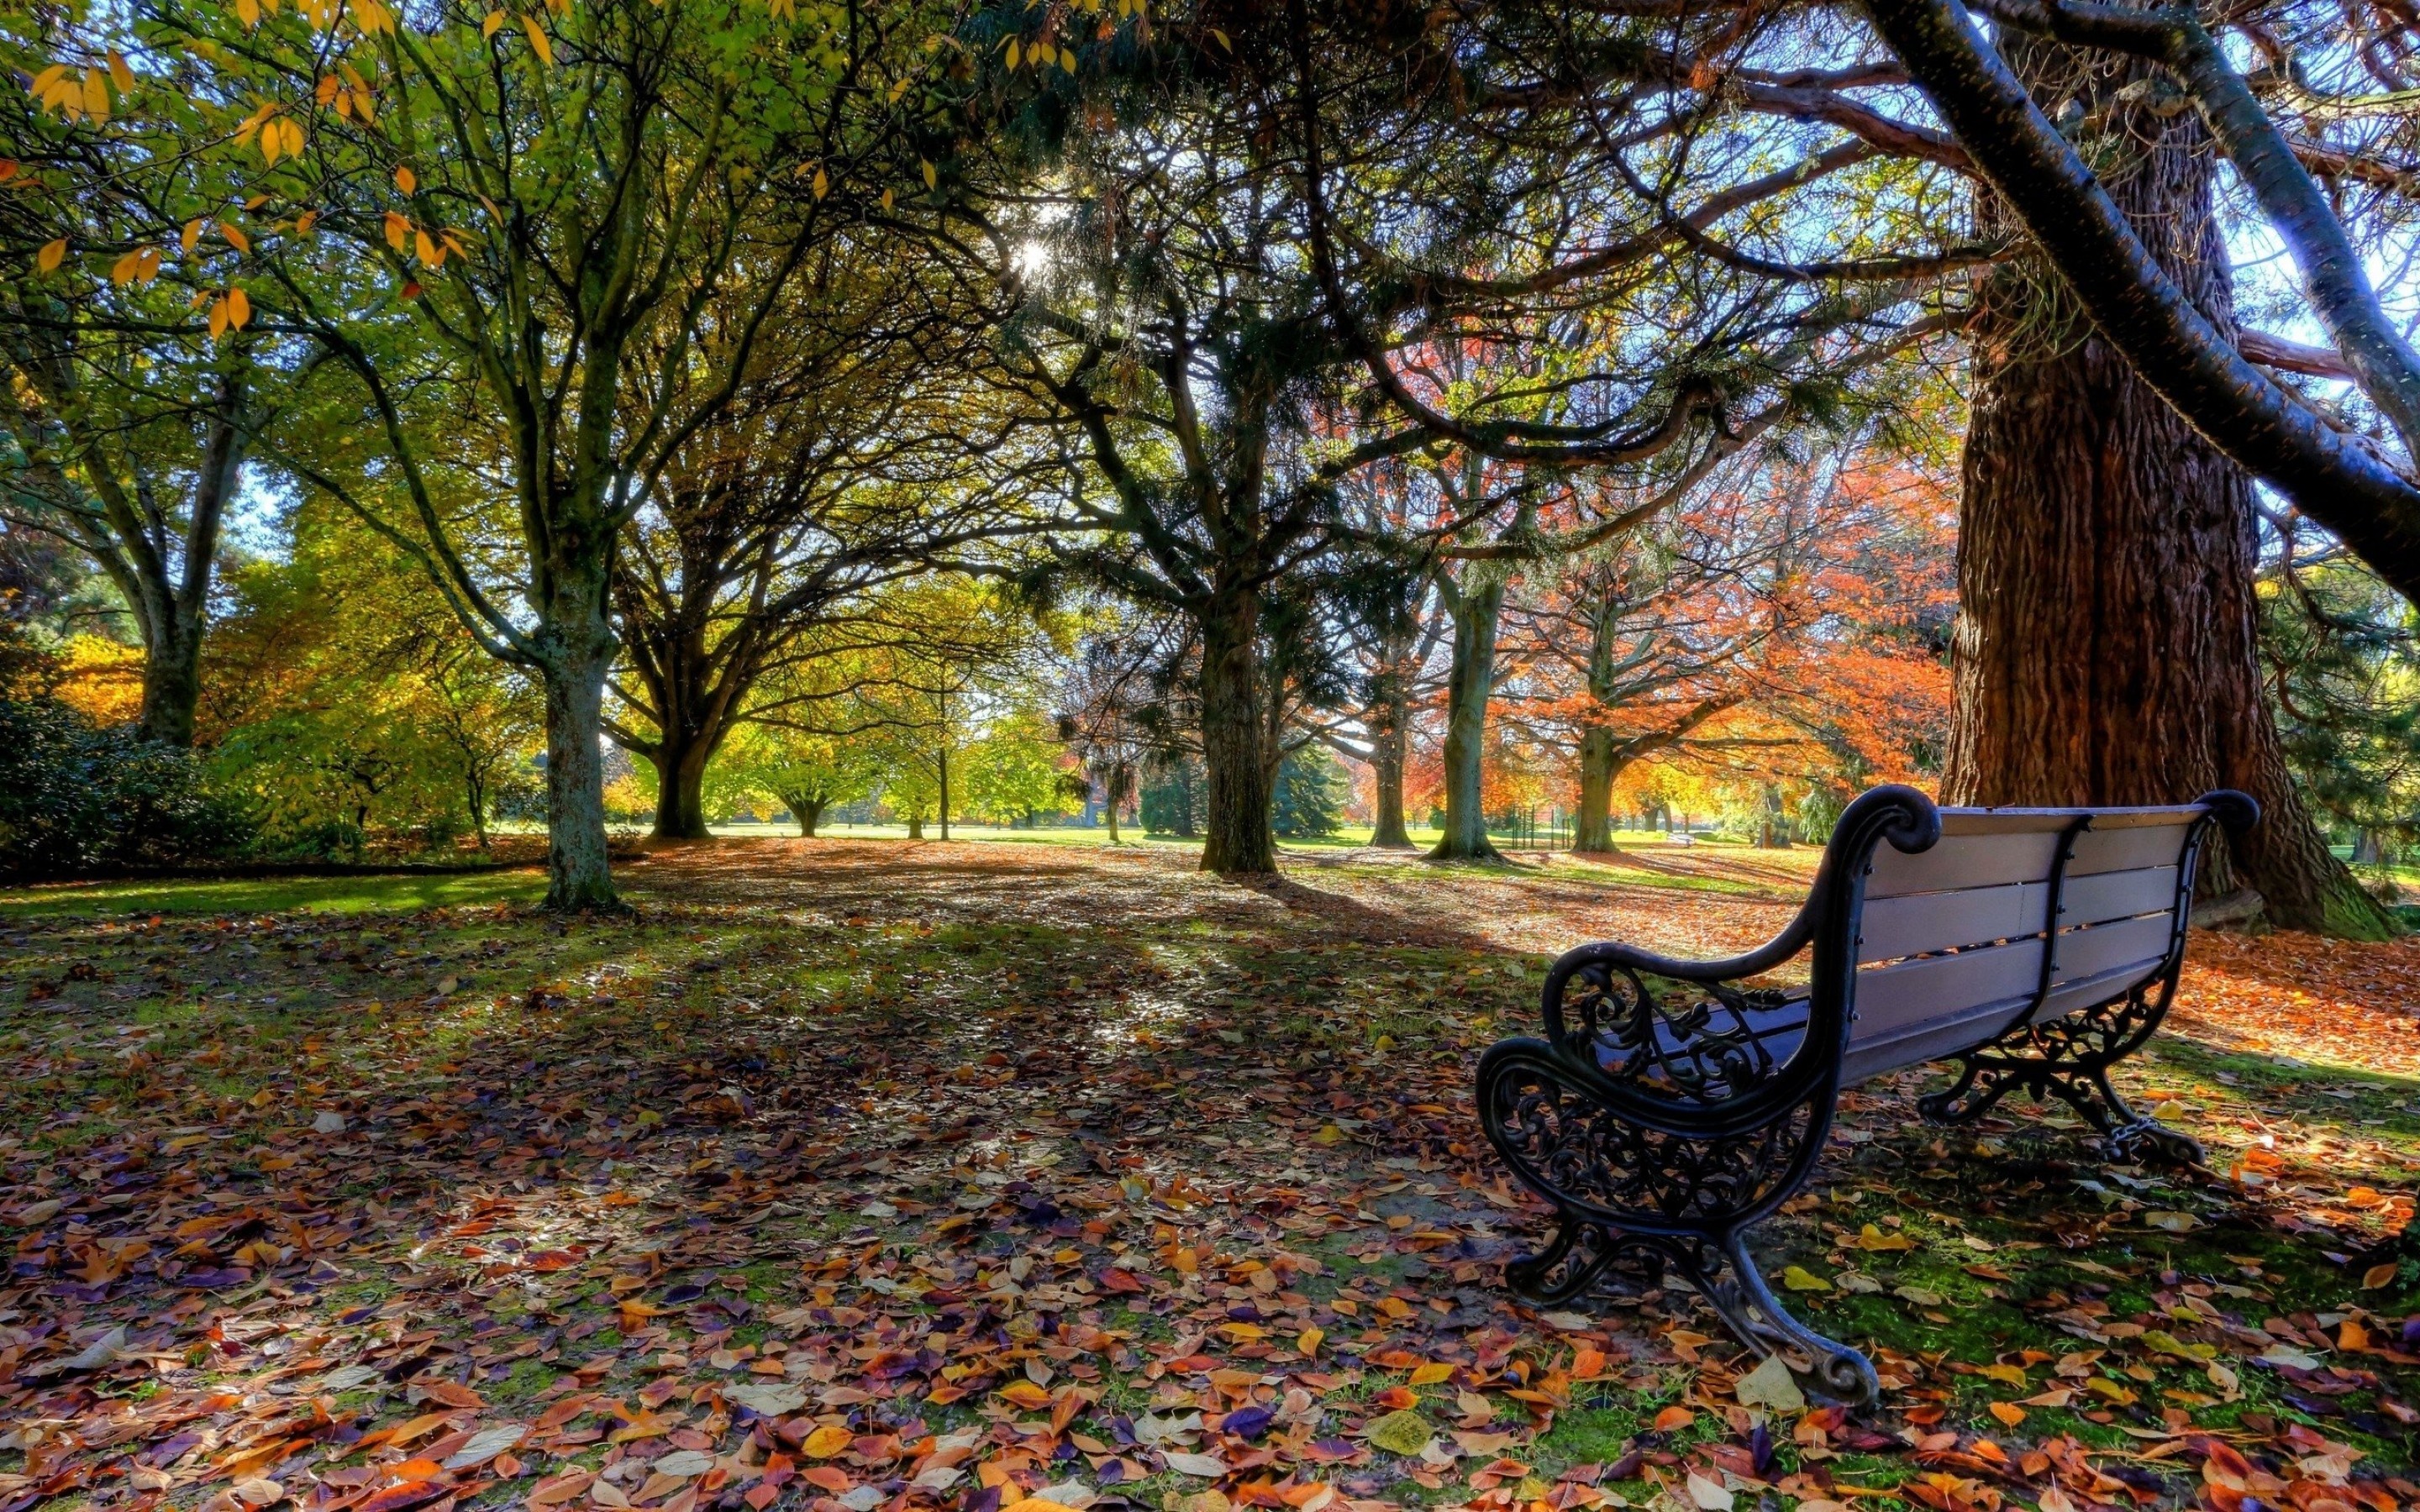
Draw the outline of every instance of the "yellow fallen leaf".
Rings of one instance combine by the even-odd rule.
[[[2012,1403],[2003,1402],[1991,1403],[1988,1410],[1992,1415],[2005,1426],[2013,1427],[2021,1424],[2026,1415],[2023,1408]]]
[[[1432,1362],[1419,1365],[1410,1374],[1408,1383],[1413,1386],[1435,1384],[1449,1380],[1453,1372],[1454,1366],[1449,1364]]]
[[[819,1427],[801,1443],[801,1451],[810,1458],[820,1459],[832,1458],[845,1450],[853,1441],[853,1436],[846,1427],[835,1425]]]
[[[1834,1289],[1830,1281],[1796,1265],[1790,1265],[1782,1272],[1781,1279],[1786,1289],[1795,1291],[1826,1291]]]

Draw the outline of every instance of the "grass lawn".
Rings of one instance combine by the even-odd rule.
[[[1556,950],[1607,934],[1705,955],[1755,944],[1789,916],[1816,854],[1641,842],[1615,856],[1442,868],[1351,845],[1294,850],[1281,882],[1243,888],[1198,874],[1188,847],[1000,831],[939,841],[740,839],[659,851],[623,869],[631,915],[567,923],[533,911],[539,872],[95,886],[0,894],[0,1227],[15,1243],[0,1299],[0,1512],[108,1505],[433,1512],[471,1506],[722,1508],[1076,1507],[1683,1506],[2180,1506],[2219,1493],[2313,1512],[2406,1504],[2420,1397],[2419,1252],[2399,1247],[2420,1166],[2420,947],[2196,935],[2175,1028],[2119,1080],[2211,1150],[2198,1173],[2105,1166],[2071,1119],[2022,1107],[1959,1132],[1916,1120],[1917,1072],[1852,1092],[1819,1178],[1759,1246],[1812,1323],[1874,1351],[1889,1399],[1865,1419],[1741,1404],[1742,1356],[1690,1292],[1668,1288],[1534,1312],[1504,1291],[1499,1269],[1542,1226],[1479,1136],[1468,1088],[1478,1051],[1533,1024],[1538,979]]]

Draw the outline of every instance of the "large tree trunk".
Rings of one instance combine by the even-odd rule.
[[[1374,847],[1410,849],[1414,843],[1408,834],[1405,813],[1404,792],[1407,741],[1400,728],[1376,737],[1373,762],[1375,792],[1375,821],[1370,843]]]
[[[223,377],[203,461],[191,494],[179,575],[172,581],[166,559],[152,551],[142,558],[157,603],[144,619],[146,659],[137,728],[145,738],[190,748],[194,739],[201,682],[199,664],[208,623],[209,587],[225,509],[240,483],[247,439],[241,417],[244,391],[237,375]]]
[[[659,797],[652,831],[654,838],[668,841],[694,841],[711,838],[703,804],[703,782],[711,758],[712,743],[676,718],[665,726],[658,742],[638,751],[657,767]]]
[[[821,800],[812,800],[798,795],[784,796],[783,800],[799,825],[800,838],[816,839],[816,830],[826,803]]]
[[[1404,673],[1391,670],[1380,674],[1373,706],[1373,716],[1371,745],[1375,794],[1375,822],[1370,844],[1377,848],[1412,848],[1405,819],[1404,792],[1408,752],[1410,713]]]
[[[194,744],[201,684],[199,663],[205,625],[197,605],[195,613],[172,612],[170,623],[147,639],[137,729],[143,738],[189,748]]]
[[[1610,797],[1623,764],[1618,758],[1618,742],[1612,729],[1592,725],[1584,731],[1579,743],[1580,782],[1573,850],[1579,854],[1607,854],[1615,851]]]
[[[540,670],[545,696],[550,885],[546,903],[551,909],[571,910],[613,906],[617,901],[611,876],[604,812],[601,748],[603,688],[615,650],[605,609],[606,574],[600,562],[591,572],[585,563],[556,568],[554,592],[541,633]]]
[[[1611,807],[1613,787],[1628,760],[1624,745],[1608,726],[1590,724],[1583,732],[1579,742],[1580,787],[1574,842],[1575,853],[1607,854],[1614,850]],[[1607,709],[1617,696],[1618,632],[1621,622],[1618,577],[1607,580],[1590,611],[1590,641],[1587,681],[1590,693],[1600,710]]]
[[[2047,270],[2027,262],[1993,271],[1975,321],[1976,398],[1965,454],[1955,657],[1957,699],[1943,794],[1961,804],[2152,804],[2180,802],[2214,787],[2240,788],[2261,802],[2264,821],[2204,873],[2211,894],[2249,882],[2277,924],[2369,939],[2394,933],[2391,921],[2328,851],[2293,789],[2258,673],[2254,594],[2257,546],[2251,479],[2186,424],[2079,316]],[[2105,179],[2152,253],[2222,331],[2234,330],[2230,266],[2211,208],[2211,152],[2198,116],[2117,106],[2116,125],[2134,140]],[[2143,69],[2133,67],[2084,80],[2069,50],[2011,34],[2002,39],[2012,64],[2050,106],[2079,93],[2102,105]]]
[[[1278,870],[1270,816],[1273,784],[1263,743],[1258,638],[1260,607],[1256,592],[1245,587],[1219,591],[1202,616],[1202,727],[1206,793],[1206,837],[1201,868],[1224,875],[1262,875]]]
[[[1442,838],[1428,854],[1431,859],[1502,859],[1486,832],[1481,802],[1487,702],[1490,698],[1499,616],[1506,583],[1502,575],[1481,565],[1468,572],[1459,591],[1448,597],[1455,626],[1448,689],[1448,719],[1443,749],[1445,810]]]

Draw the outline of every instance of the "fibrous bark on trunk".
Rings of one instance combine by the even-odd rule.
[[[1483,811],[1483,764],[1488,698],[1491,694],[1497,632],[1506,582],[1501,573],[1483,566],[1473,566],[1458,588],[1447,590],[1444,596],[1455,625],[1448,684],[1447,727],[1443,744],[1444,791],[1443,835],[1428,854],[1431,859],[1502,859],[1487,834]]]
[[[1207,811],[1202,869],[1231,876],[1273,873],[1278,869],[1271,820],[1272,767],[1263,739],[1264,700],[1259,656],[1259,600],[1254,590],[1230,587],[1202,613],[1202,733]]]
[[[611,877],[603,800],[602,709],[605,682],[617,648],[606,618],[606,565],[602,551],[591,551],[558,562],[548,579],[552,591],[536,641],[546,712],[549,908],[566,911],[613,906],[617,902]]]
[[[1373,759],[1375,793],[1375,823],[1370,843],[1374,847],[1410,849],[1414,843],[1408,835],[1404,796],[1408,741],[1404,711],[1395,708],[1385,725],[1372,733]]]
[[[2224,786],[2246,791],[2263,805],[2263,823],[2204,871],[2206,896],[2255,886],[2275,923],[2363,938],[2393,933],[2393,924],[2331,853],[2303,806],[2287,767],[2258,673],[2255,595],[2257,543],[2252,481],[2144,383],[2037,264],[1995,270],[1980,300],[1975,329],[1976,397],[1963,466],[1955,712],[1943,790],[1949,802],[1971,804],[2164,804]],[[2215,326],[2234,331],[2230,265],[2211,208],[2211,158],[2200,120],[2113,103],[2130,139],[2104,180],[2157,259]],[[2109,105],[2142,66],[2084,70],[2069,48],[2010,37],[2009,59],[2040,100],[2084,95]]]

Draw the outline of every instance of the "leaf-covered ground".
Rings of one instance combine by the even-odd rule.
[[[1653,849],[1612,864],[1448,870],[1348,853],[1311,859],[1261,891],[1204,880],[1162,851],[753,841],[663,854],[627,871],[633,918],[566,925],[530,910],[531,875],[54,889],[0,900],[0,1229],[14,1244],[0,1299],[0,1507],[617,1508],[1267,1508],[1932,1506],[2392,1512],[2420,1500],[2409,1473],[2420,1399],[2420,1250],[2401,1247],[2420,1158],[2420,948],[2196,935],[2176,1032],[2121,1080],[2211,1148],[2211,1169],[2183,1176],[2096,1163],[2073,1120],[2030,1110],[1948,1134],[1915,1119],[1916,1075],[1854,1092],[1818,1180],[1759,1242],[1769,1272],[1819,1327],[1872,1348],[1891,1391],[1865,1419],[1777,1404],[1685,1290],[1607,1298],[1541,1317],[1501,1289],[1500,1265],[1542,1227],[1478,1136],[1468,1087],[1478,1050],[1529,1025],[1543,964],[1567,944],[1614,934],[1696,952],[1752,944],[1785,918],[1812,856]]]

